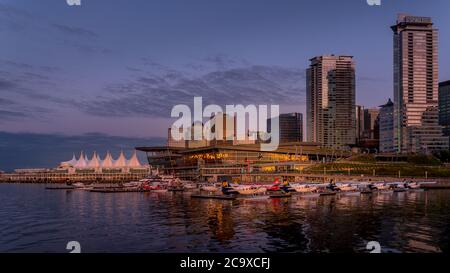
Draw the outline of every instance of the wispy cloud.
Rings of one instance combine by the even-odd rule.
[[[2,91],[6,91],[11,89],[15,87],[16,85],[17,84],[13,81],[4,79],[0,79],[0,90]]]
[[[27,30],[43,37],[49,35],[53,35],[53,41],[68,46],[69,46],[77,50],[82,53],[91,55],[97,53],[103,54],[109,52],[109,49],[103,47],[96,42],[95,38],[100,37],[97,33],[89,29],[83,27],[52,22],[46,18],[40,17],[29,12],[15,7],[11,5],[4,4],[0,4],[0,30],[16,32],[20,32]]]
[[[7,60],[0,60],[0,89],[3,98],[0,102],[2,112],[1,115],[4,120],[17,120],[29,118],[38,119],[45,119],[45,116],[53,112],[51,104],[66,104],[70,103],[70,99],[54,91],[58,88],[60,82],[55,74],[60,68],[49,66],[37,66],[25,63],[21,63]]]
[[[93,115],[106,116],[140,116],[169,117],[171,108],[177,104],[192,104],[193,96],[202,96],[205,103],[215,103],[220,105],[231,104],[300,104],[304,102],[304,87],[305,75],[303,70],[299,69],[276,66],[255,65],[243,66],[242,63],[212,59],[219,62],[220,70],[206,71],[197,75],[191,75],[192,71],[186,72],[148,61],[145,63],[153,68],[146,73],[140,74],[127,81],[108,85],[105,89],[106,93],[94,100],[86,101],[79,104],[80,108]],[[234,66],[242,66],[229,68],[230,64]]]
[[[26,117],[26,114],[20,112],[5,110],[0,109],[0,124],[2,120],[14,120],[18,118],[22,118]]]
[[[59,24],[51,24],[51,26],[60,32],[64,34],[71,35],[79,37],[93,38],[97,38],[98,36],[98,34],[90,30],[83,28],[70,26]]]

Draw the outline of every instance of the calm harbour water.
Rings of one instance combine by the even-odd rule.
[[[244,200],[228,201],[191,199],[187,193],[129,193],[107,194],[78,191],[57,191],[45,190],[43,185],[17,184],[0,184],[0,252],[68,252],[65,245],[70,241],[79,241],[83,252],[300,252],[366,252],[367,241],[379,241],[383,252],[448,252],[450,244],[450,190],[435,191],[379,194],[371,196],[349,197],[294,198],[287,200]]]

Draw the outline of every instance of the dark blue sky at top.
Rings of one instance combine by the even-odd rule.
[[[450,0],[382,0],[382,7],[370,7],[365,0],[109,0],[82,0],[82,7],[69,7],[64,0],[0,0],[0,131],[12,133],[29,133],[78,135],[88,133],[99,133],[127,137],[163,137],[171,123],[170,112],[173,105],[180,103],[192,103],[194,94],[203,96],[206,103],[280,104],[282,112],[305,111],[305,70],[311,57],[324,54],[338,54],[353,55],[357,66],[357,102],[368,107],[378,106],[392,96],[392,32],[389,27],[394,24],[398,13],[431,16],[440,32],[440,80],[450,80]]]

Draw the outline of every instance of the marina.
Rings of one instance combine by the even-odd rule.
[[[127,193],[134,192],[138,193],[155,192],[185,193],[196,199],[234,200],[238,199],[250,199],[258,197],[278,199],[279,198],[289,198],[293,196],[316,196],[321,197],[341,195],[346,196],[351,196],[370,195],[376,193],[401,193],[409,191],[439,190],[450,189],[450,184],[431,182],[414,182],[410,181],[396,182],[343,182],[317,183],[308,182],[291,184],[287,182],[280,183],[278,179],[272,184],[251,184],[242,185],[225,182],[221,183],[197,183],[190,181],[183,181],[170,175],[155,175],[138,181],[125,183],[104,185],[100,184],[87,184],[81,183],[53,185],[44,187],[47,190],[83,190],[95,193]]]
[[[203,197],[205,193],[180,194],[166,191],[130,192],[107,194],[85,190],[46,190],[45,185],[33,184],[0,184],[0,198],[4,201],[0,211],[0,222],[3,232],[0,241],[0,252],[66,252],[65,246],[69,240],[79,239],[85,252],[118,252],[122,253],[155,252],[335,252],[356,252],[365,253],[367,241],[379,241],[384,252],[422,252],[431,253],[448,251],[449,242],[445,232],[448,228],[450,200],[450,191],[445,189],[420,191],[410,190],[403,192],[377,191],[370,195],[348,195],[340,192],[333,196],[320,196],[316,193],[298,194],[293,192],[291,198],[271,198],[267,195],[258,197],[216,196]]]

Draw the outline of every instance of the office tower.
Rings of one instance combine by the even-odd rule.
[[[385,105],[380,106],[379,115],[378,117],[379,121],[379,148],[381,153],[395,153],[394,144],[394,105],[390,98]]]
[[[356,134],[356,143],[358,143],[362,140],[363,136],[364,128],[365,128],[364,123],[365,119],[364,118],[364,107],[359,105],[358,104],[355,108],[356,126],[355,132]]]
[[[295,142],[303,142],[303,115],[300,113],[291,113],[287,114],[279,114],[279,139],[280,143]],[[270,132],[271,130],[271,119],[267,119],[267,126]]]
[[[355,144],[356,135],[355,98],[355,67],[352,56],[340,56],[330,55],[328,56],[319,56],[311,59],[310,67],[307,71],[307,138],[309,142],[319,142],[322,146],[337,149],[348,147]]]
[[[395,150],[399,153],[411,153],[418,152],[416,147],[433,147],[437,149],[446,149],[445,145],[439,148],[437,142],[442,144],[442,133],[438,130],[434,130],[427,132],[420,128],[425,125],[428,126],[433,123],[438,123],[428,120],[434,117],[434,111],[438,104],[438,30],[433,27],[432,19],[428,17],[421,17],[405,15],[398,15],[397,25],[391,27],[394,33],[394,144]],[[435,135],[431,136],[432,131]],[[429,143],[435,141],[436,143]]]
[[[377,129],[378,125],[378,121],[379,109],[375,109],[374,108],[370,109],[365,109],[364,112],[364,123],[363,138],[366,139],[378,139],[378,133],[376,129]]]
[[[450,137],[450,81],[446,81],[439,84],[439,123],[443,128],[443,132],[445,136]]]

